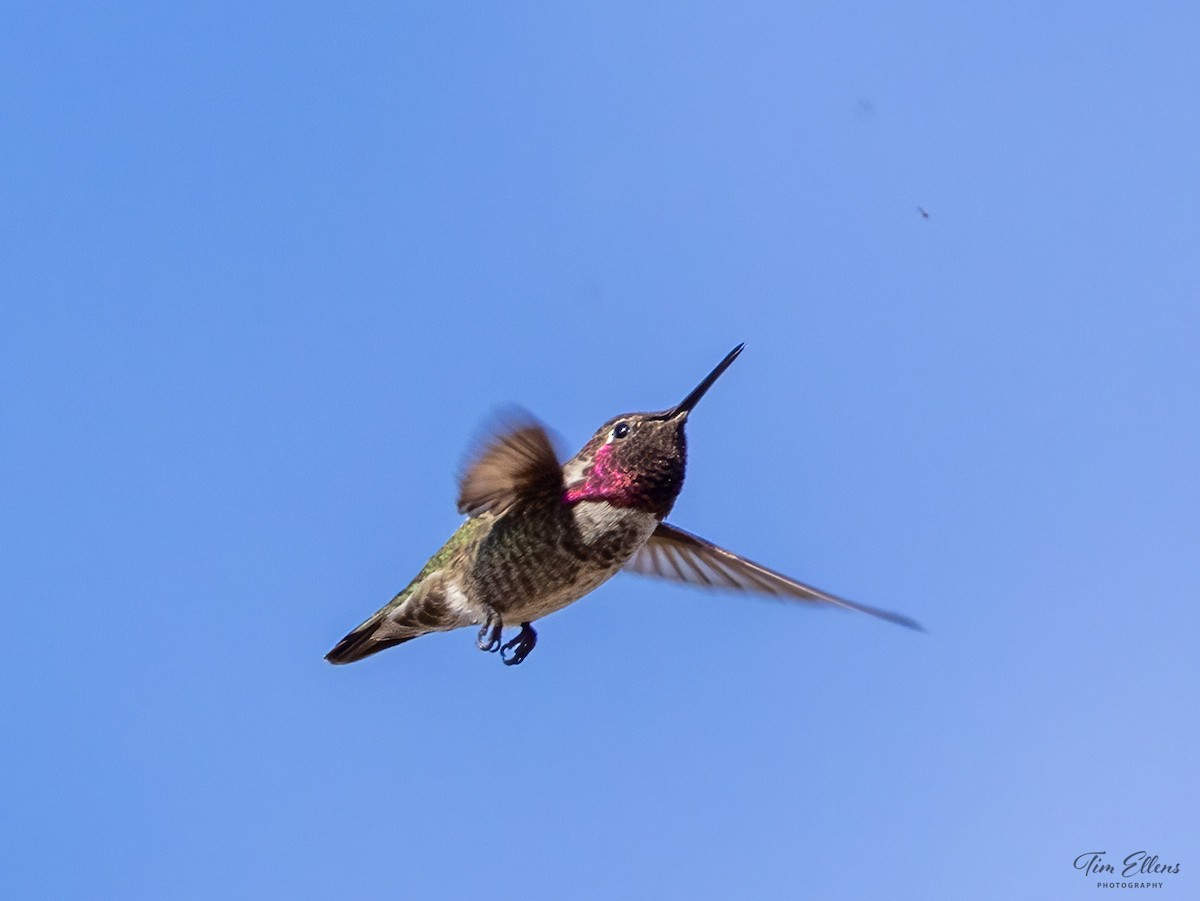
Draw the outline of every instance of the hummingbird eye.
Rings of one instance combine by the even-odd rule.
[[[625,438],[629,431],[629,425],[624,422],[620,422],[612,429],[612,438],[617,439]]]

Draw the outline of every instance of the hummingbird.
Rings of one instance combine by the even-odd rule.
[[[919,630],[920,626],[908,617],[863,605],[801,583],[666,522],[683,484],[686,465],[685,426],[693,408],[745,348],[740,343],[678,404],[662,412],[622,414],[604,423],[574,457],[560,465],[545,427],[527,415],[494,434],[460,476],[457,506],[468,518],[403,590],[326,654],[329,663],[347,664],[429,633],[478,626],[477,645],[482,651],[497,652],[506,665],[520,665],[538,642],[532,623],[582,598],[621,570],[697,585],[825,604],[859,611]],[[502,629],[519,625],[519,633],[502,644]]]

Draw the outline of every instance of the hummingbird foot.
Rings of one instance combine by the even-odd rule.
[[[485,622],[478,633],[477,644],[480,650],[487,652],[495,652],[501,648],[502,620],[499,614],[494,610],[489,608],[487,612],[487,617]]]
[[[523,622],[521,626],[521,630],[517,636],[503,645],[500,650],[501,656],[505,665],[518,665],[525,659],[537,643],[537,634],[528,622]],[[513,652],[511,656],[507,655],[509,651]]]

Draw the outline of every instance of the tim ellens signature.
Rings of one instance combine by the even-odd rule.
[[[1178,874],[1180,870],[1180,864],[1159,864],[1157,855],[1149,855],[1144,851],[1137,851],[1126,856],[1121,863],[1120,876],[1124,878],[1139,875]],[[1082,871],[1085,875],[1116,874],[1117,870],[1114,865],[1104,862],[1105,851],[1081,853],[1074,861],[1074,868]]]

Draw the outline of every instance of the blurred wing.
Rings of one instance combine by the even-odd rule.
[[[475,516],[485,512],[503,513],[524,497],[554,493],[561,495],[563,488],[562,472],[551,441],[543,426],[530,416],[513,423],[491,437],[461,477],[458,504],[459,512]]]
[[[862,605],[803,584],[666,523],[660,523],[646,543],[626,565],[626,569],[644,575],[654,576],[704,587],[721,588],[813,602],[822,602],[865,613],[911,628],[924,631],[915,621],[902,615]]]

